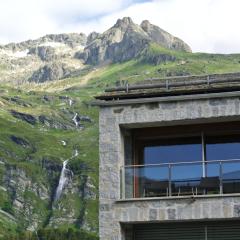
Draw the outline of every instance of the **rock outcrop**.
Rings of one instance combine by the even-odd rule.
[[[66,65],[59,62],[55,62],[47,64],[36,71],[35,71],[29,79],[29,81],[35,82],[38,83],[42,83],[46,81],[49,81],[62,79],[67,77],[70,76],[70,71]]]
[[[120,62],[129,60],[134,58],[138,56],[142,51],[148,47],[150,43],[155,43],[160,45],[163,47],[174,50],[192,52],[189,46],[181,40],[175,37],[158,27],[145,20],[139,25],[135,24],[130,17],[126,17],[118,20],[114,26],[102,34],[101,34],[88,44],[84,50],[83,54],[81,56],[87,64],[100,64],[107,61],[116,62]]]
[[[180,39],[170,34],[159,27],[150,23],[148,20],[144,20],[141,24],[140,26],[147,34],[151,39],[151,41],[160,45],[166,48],[179,51],[191,52],[191,48],[184,42]]]
[[[6,49],[16,51],[28,49],[34,47],[36,47],[42,44],[43,45],[48,45],[52,43],[62,43],[67,45],[71,47],[79,46],[80,45],[85,46],[87,41],[87,36],[83,33],[71,33],[67,34],[63,33],[65,34],[49,34],[34,40],[29,40],[18,43],[12,43],[5,45],[0,45],[0,49]]]
[[[14,110],[11,110],[11,112],[12,116],[16,118],[26,122],[32,125],[35,125],[37,122],[37,120],[33,115],[19,112]]]
[[[118,20],[114,26],[99,36],[84,49],[84,59],[87,64],[99,64],[106,61],[119,62],[125,61],[135,57],[144,49],[151,40],[148,36],[142,29],[139,25],[135,24],[130,18],[126,17]]]

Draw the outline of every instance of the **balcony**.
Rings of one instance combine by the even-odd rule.
[[[157,164],[133,165],[127,165],[121,168],[121,195],[122,199],[139,198],[171,197],[174,196],[194,196],[207,195],[222,194],[220,195],[229,194],[233,194],[240,193],[240,159],[232,159],[228,160],[214,160],[202,162],[203,161],[169,163]]]

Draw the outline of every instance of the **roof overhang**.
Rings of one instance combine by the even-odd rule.
[[[228,92],[222,92],[206,93],[194,94],[184,95],[170,96],[152,97],[128,99],[124,99],[108,101],[104,100],[97,100],[92,103],[93,105],[102,107],[127,105],[136,104],[157,103],[166,102],[183,101],[196,100],[200,100],[222,98],[229,98],[240,97],[240,91],[230,91]]]

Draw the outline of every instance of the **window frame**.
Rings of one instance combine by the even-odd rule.
[[[202,151],[202,161],[207,161],[206,156],[206,139],[208,136],[213,137],[213,136],[220,137],[224,137],[224,135],[228,136],[233,135],[240,135],[240,122],[229,122],[225,123],[213,123],[194,125],[195,124],[189,125],[184,125],[161,127],[154,127],[150,128],[134,129],[132,134],[133,138],[133,158],[132,165],[139,165],[143,163],[144,147],[149,146],[157,146],[157,143],[170,138],[174,139],[179,138],[190,138],[201,137]]]
[[[157,145],[158,142],[162,141],[167,138],[173,138],[171,139],[182,138],[192,138],[201,137],[202,153],[202,160],[201,158],[202,166],[202,177],[206,177],[207,169],[206,149],[206,145],[205,141],[208,136],[218,136],[220,137],[226,135],[240,135],[240,122],[225,122],[223,123],[215,123],[184,125],[173,126],[157,127],[136,129],[132,129],[132,147],[133,161],[131,165],[134,166],[144,165],[143,161],[144,155],[144,147]],[[134,171],[133,189],[134,187],[134,198],[139,197],[140,195],[139,182],[138,178]]]

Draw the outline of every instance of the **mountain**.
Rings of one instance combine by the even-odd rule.
[[[239,71],[240,67],[240,54],[229,55],[198,53],[192,53],[189,47],[182,41],[146,21],[140,25],[134,24],[130,18],[122,18],[111,28],[103,33],[93,32],[87,36],[83,34],[70,34],[50,35],[34,40],[18,43],[12,43],[0,47],[0,186],[0,240],[26,240],[97,239],[98,223],[98,108],[92,105],[93,96],[101,94],[106,87],[110,86],[136,83],[143,80],[149,81],[153,78],[163,78],[169,76],[177,76],[195,74],[221,73]]]
[[[151,24],[147,21],[143,21],[141,25],[135,24],[128,16],[122,19],[119,19],[113,27],[101,34],[95,32],[91,33],[87,36],[83,33],[59,34],[55,35],[53,34],[45,36],[35,40],[29,40],[24,42],[8,44],[4,46],[0,46],[0,71],[1,75],[0,82],[12,81],[15,80],[19,85],[23,82],[34,82],[39,83],[47,81],[57,80],[80,75],[82,71],[88,64],[93,65],[97,65],[112,62],[121,62],[136,58],[138,56],[153,43],[156,43],[167,48],[182,51],[191,52],[190,47],[181,40],[171,35],[158,27]]]
[[[143,21],[140,26],[134,23],[129,17],[122,18],[124,19],[119,19],[114,26],[102,34],[98,35],[98,37],[87,45],[84,50],[83,57],[86,63],[91,64],[100,64],[106,61],[117,62],[121,62],[126,61],[132,59],[136,57],[145,49],[152,43],[156,43],[164,47],[171,49],[182,51],[191,52],[191,50],[189,46],[181,40],[175,37],[163,30],[158,27],[153,25],[148,21]]]

